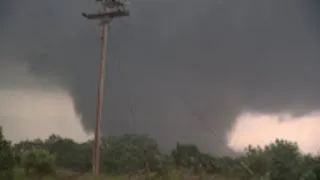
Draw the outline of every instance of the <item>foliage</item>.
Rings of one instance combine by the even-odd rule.
[[[51,135],[44,143],[44,147],[50,152],[54,154],[56,157],[57,162],[57,166],[64,168],[71,169],[75,171],[80,171],[85,172],[89,171],[92,165],[91,161],[92,155],[92,147],[93,147],[91,142],[83,143],[77,143],[70,139],[62,138],[59,136],[55,135]]]
[[[55,155],[56,159],[56,165],[61,168],[69,169],[75,171],[79,171],[86,172],[90,170],[92,163],[91,164],[92,152],[92,142],[81,143],[77,143],[70,139],[64,138],[57,135],[51,135],[44,141],[37,139],[33,141],[22,141],[19,143],[15,144],[13,148],[15,153],[18,157],[16,159],[18,165],[21,158],[20,158],[23,152],[31,150],[35,148],[40,149],[38,148],[44,149],[51,153]]]
[[[55,156],[51,154],[47,151],[43,149],[33,148],[35,149],[25,151],[22,156],[21,159],[21,163],[27,175],[35,176],[39,179],[47,175],[53,174],[55,170]]]
[[[155,169],[159,160],[158,160],[161,155],[156,141],[147,136],[142,135],[138,135],[128,134],[129,135],[118,136],[114,136],[106,138],[103,142],[102,148],[107,150],[103,152],[103,159],[104,167],[105,171],[115,174],[119,174],[127,172],[136,172],[142,169],[145,169],[147,165],[151,170]]]
[[[210,154],[202,153],[195,145],[189,144],[177,144],[170,154],[164,154],[160,152],[157,142],[153,139],[146,135],[128,134],[119,136],[112,136],[101,139],[102,144],[101,151],[101,171],[110,175],[119,176],[119,179],[127,179],[123,177],[132,177],[137,176],[143,179],[176,179],[196,176],[200,179],[205,179],[211,177],[220,177],[243,180],[265,179],[266,180],[307,180],[320,179],[320,157],[301,153],[296,143],[284,140],[276,140],[265,147],[253,146],[249,146],[245,149],[244,154],[234,157],[216,157]],[[19,142],[11,147],[10,142],[5,140],[2,134],[0,134],[0,157],[5,161],[0,161],[1,175],[0,179],[11,179],[14,162],[17,167],[22,167],[28,172],[35,174],[40,178],[55,171],[68,173],[68,171],[82,173],[89,172],[91,168],[92,148],[92,141],[82,143],[78,143],[70,139],[59,137],[61,136],[53,135],[43,141],[38,139]],[[2,178],[5,173],[7,176]]]
[[[255,147],[249,146],[246,150],[246,154],[242,157],[242,161],[246,163],[249,169],[253,172],[253,176],[258,177],[264,177],[268,176],[268,178],[273,180],[280,179],[286,180],[292,179],[296,179],[303,176],[311,170],[320,162],[319,158],[308,155],[304,155],[300,152],[297,144],[295,143],[284,140],[276,140],[275,142],[268,145],[263,148],[259,147]]]
[[[14,157],[13,152],[11,149],[11,143],[5,139],[2,132],[2,128],[0,126],[0,179],[4,179],[9,180],[13,179],[14,160]]]

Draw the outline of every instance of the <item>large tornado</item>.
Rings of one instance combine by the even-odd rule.
[[[299,141],[305,151],[312,152],[319,147],[314,139],[313,127],[319,126],[317,111],[320,107],[320,66],[319,17],[319,2],[314,0],[305,1],[293,0],[288,1],[224,0],[156,0],[150,1],[132,0],[130,6],[131,16],[112,22],[109,34],[105,105],[103,117],[103,132],[106,136],[127,133],[146,133],[157,139],[164,149],[169,149],[178,141],[198,144],[201,149],[221,155],[237,151],[249,143],[256,144],[267,143],[277,137]],[[26,137],[41,137],[56,132],[80,140],[88,138],[85,133],[90,133],[94,126],[99,58],[99,32],[98,23],[88,22],[80,16],[81,12],[97,11],[93,1],[86,0],[26,1],[13,1],[5,0],[0,2],[0,124],[4,126],[10,138],[16,140]],[[294,136],[296,129],[305,132],[302,138]],[[21,121],[25,124],[21,129]],[[82,125],[76,125],[80,120]],[[39,122],[43,123],[39,129]]]

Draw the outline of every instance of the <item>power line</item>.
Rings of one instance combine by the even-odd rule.
[[[102,12],[92,13],[91,14],[83,13],[81,15],[89,20],[99,20],[102,27],[101,38],[101,48],[99,74],[99,82],[97,96],[96,122],[95,131],[94,145],[93,150],[93,154],[92,163],[93,173],[96,177],[99,173],[100,169],[100,163],[101,129],[101,125],[103,106],[104,88],[105,68],[106,64],[107,46],[107,38],[108,28],[113,18],[120,17],[129,16],[129,11],[125,8],[125,4],[116,0],[95,0],[101,3],[102,8]]]
[[[134,102],[133,104],[132,96],[130,95],[128,79],[127,78],[125,75],[124,69],[122,68],[123,62],[122,64],[121,58],[119,58],[118,63],[120,75],[120,77],[122,81],[124,86],[125,86],[124,89],[126,92],[127,101],[129,110],[131,115],[132,124],[134,124],[136,126],[138,124],[136,116],[136,111],[134,107]]]

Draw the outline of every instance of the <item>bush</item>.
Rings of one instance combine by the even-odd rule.
[[[29,150],[23,153],[22,158],[22,166],[24,169],[27,176],[33,176],[39,178],[37,179],[42,179],[43,177],[54,173],[55,171],[55,156],[51,154],[47,151],[43,149],[39,149],[35,148],[36,149]]]
[[[0,179],[10,180],[13,179],[14,161],[14,157],[11,148],[11,143],[5,139],[2,132],[2,128],[0,126]]]

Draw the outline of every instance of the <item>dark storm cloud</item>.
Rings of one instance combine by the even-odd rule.
[[[226,153],[226,146],[221,143],[238,114],[245,110],[272,113],[286,111],[300,114],[320,108],[319,62],[318,15],[319,2],[313,1],[300,1],[296,0],[284,1],[271,0],[267,1],[245,0],[240,1],[206,0],[173,0],[160,1],[132,0],[130,7],[132,12],[131,17],[114,21],[110,29],[108,49],[108,72],[105,102],[104,125],[103,129],[105,134],[116,134],[128,132],[138,132],[149,133],[167,147],[171,146],[178,140],[196,142],[201,148],[219,153]],[[99,30],[94,23],[83,20],[79,14],[83,11],[95,11],[90,0],[49,1],[7,1],[1,2],[0,7],[6,6],[2,20],[3,27],[0,37],[1,54],[19,54],[21,60],[28,61],[34,72],[43,76],[59,76],[64,78],[62,85],[68,88],[74,98],[78,112],[83,116],[83,124],[89,130],[93,128],[99,49]],[[210,133],[210,129],[214,129],[214,134]],[[134,119],[131,112],[135,112]]]

